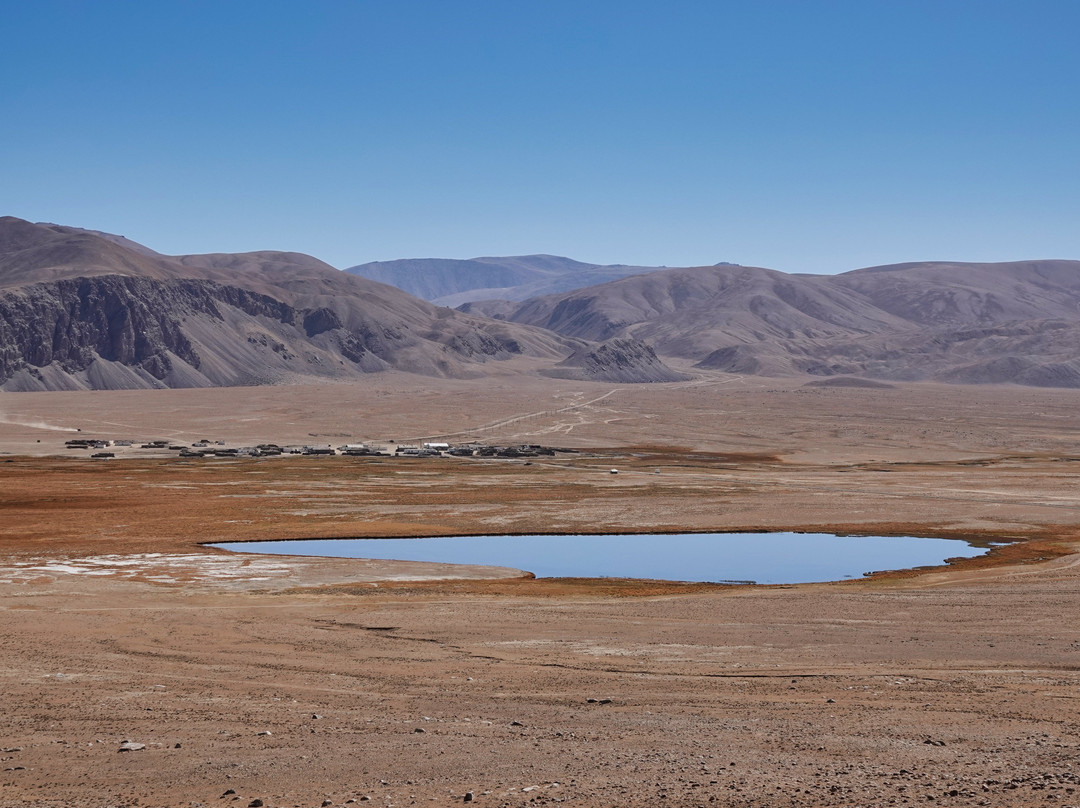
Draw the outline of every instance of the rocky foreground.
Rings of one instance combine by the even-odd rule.
[[[1055,617],[1076,607],[1077,573],[1072,559],[991,581],[931,579],[899,587],[850,586],[605,597],[587,588],[531,589],[523,584],[354,584],[322,590],[240,595],[199,579],[178,588],[38,571],[33,581],[8,584],[4,615],[4,686],[8,707],[0,724],[2,806],[226,805],[307,806],[351,804],[607,805],[1075,805],[1080,781],[1075,710],[1077,631]]]

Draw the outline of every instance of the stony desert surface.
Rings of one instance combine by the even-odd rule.
[[[507,372],[480,381],[423,380],[389,372],[362,384],[191,390],[5,394],[0,401],[0,806],[575,805],[579,806],[1080,805],[1080,675],[1079,391],[997,386],[804,387],[799,382],[714,374],[683,383],[624,386],[527,378]],[[535,580],[514,569],[236,555],[205,548],[206,542],[276,538],[767,529],[927,535],[1001,543],[986,557],[939,568],[830,584],[760,587],[607,580]],[[63,446],[74,435],[111,439],[388,445],[427,440],[535,443],[579,450],[535,459],[343,457],[191,458],[128,446],[104,462]]]

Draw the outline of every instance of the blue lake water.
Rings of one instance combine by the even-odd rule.
[[[803,583],[859,578],[870,572],[942,565],[947,559],[978,557],[989,550],[960,541],[909,537],[865,537],[796,533],[720,533],[714,534],[551,535],[446,537],[405,539],[351,539],[272,541],[217,544],[213,546],[233,551],[308,556],[438,562],[509,567],[529,571],[540,577],[609,577],[701,582],[752,582],[762,584]]]

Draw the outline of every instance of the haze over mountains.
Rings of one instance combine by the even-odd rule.
[[[404,259],[364,264],[348,268],[345,272],[389,284],[422,298],[441,305],[456,307],[468,302],[493,299],[517,301],[603,283],[632,275],[647,273],[665,268],[618,265],[595,265],[553,255],[530,255],[506,257],[484,257],[464,260],[450,259]]]
[[[832,276],[792,275],[768,269],[727,264],[695,268],[603,267],[550,256],[390,262],[365,267],[405,276],[413,287],[439,299],[470,298],[458,311],[430,303],[395,287],[335,269],[311,256],[284,252],[166,256],[118,235],[0,217],[0,391],[271,384],[309,379],[352,380],[383,370],[465,378],[521,372],[623,383],[679,381],[707,371],[831,380],[862,379],[1080,387],[1080,262],[1063,260],[984,264],[929,262],[863,269]],[[476,300],[489,291],[554,287],[562,291],[522,299]],[[612,272],[620,277],[598,285],[589,283]]]

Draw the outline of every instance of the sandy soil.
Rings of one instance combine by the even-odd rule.
[[[428,382],[387,374],[366,385],[233,390],[4,395],[0,403],[0,806],[112,806],[426,804],[531,805],[1080,805],[1078,689],[1080,586],[1077,480],[1080,393],[1016,388],[813,389],[720,375],[692,383],[633,387],[545,381]],[[783,587],[720,587],[652,582],[531,580],[509,570],[377,562],[235,556],[202,547],[204,541],[333,536],[768,528],[824,529],[1021,540],[955,567],[844,583]],[[294,443],[411,440],[454,434],[494,442],[535,442],[584,450],[531,462],[333,458],[189,460],[133,448],[106,462],[62,447],[70,428],[88,437]]]

